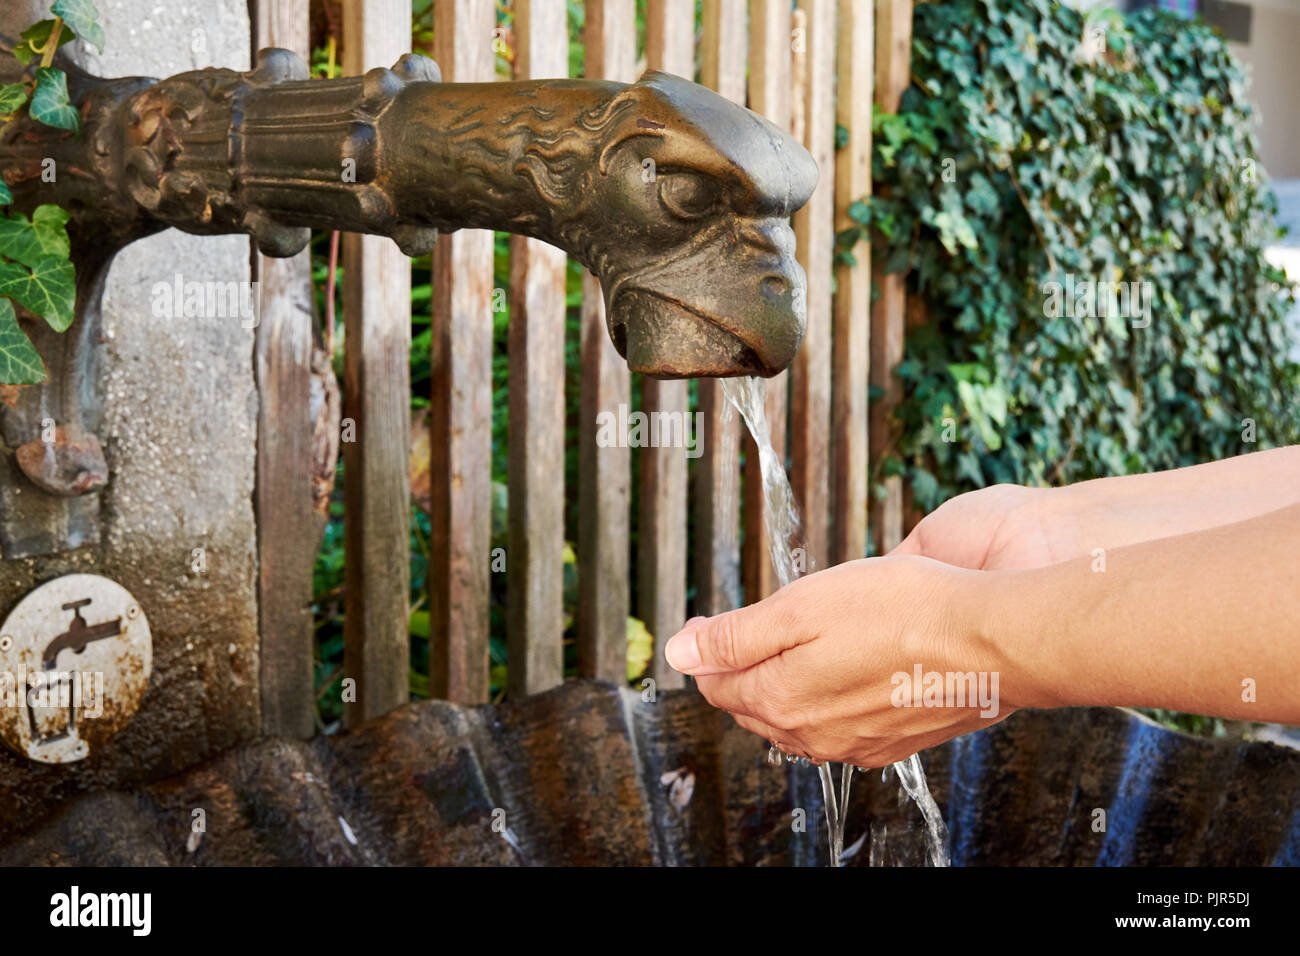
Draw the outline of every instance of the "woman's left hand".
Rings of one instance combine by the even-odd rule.
[[[1006,671],[1008,662],[984,634],[981,603],[981,572],[956,568],[919,556],[893,556],[851,561],[798,580],[759,603],[712,617],[692,619],[664,648],[673,668],[693,676],[708,702],[731,713],[739,723],[790,753],[821,761],[841,761],[864,767],[882,767],[926,748],[1001,720],[1029,696]]]

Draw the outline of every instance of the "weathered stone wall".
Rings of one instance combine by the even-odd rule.
[[[247,282],[250,276],[250,242],[243,236],[200,238],[170,230],[134,244],[117,256],[107,282],[98,360],[99,434],[112,475],[100,503],[100,545],[42,558],[0,561],[0,614],[6,614],[34,585],[69,572],[91,572],[115,579],[134,593],[150,621],[154,643],[154,669],[140,712],[110,746],[80,763],[58,767],[33,764],[0,748],[0,826],[8,835],[26,828],[69,794],[164,777],[257,734],[259,723],[255,532],[253,504],[257,401],[252,362],[254,332],[238,317],[158,318],[151,307],[155,282],[171,284],[179,272],[185,281]],[[251,58],[246,0],[96,0],[108,40],[102,54],[69,46],[86,70],[105,76],[141,74],[159,77],[212,65],[247,70]],[[0,32],[12,37],[30,23],[48,16],[49,2],[15,2],[0,7]],[[199,547],[206,569],[197,574],[192,568]]]

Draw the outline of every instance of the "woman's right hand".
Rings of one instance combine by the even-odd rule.
[[[1246,454],[1215,462],[1163,472],[1096,479],[1056,488],[997,485],[954,497],[924,518],[891,554],[921,555],[958,567],[981,570],[1018,570],[1042,567],[1094,554],[1099,549],[1112,549],[1151,540],[1187,534],[1245,520],[1300,502],[1300,445]]]
[[[977,570],[1004,570],[1037,568],[1082,556],[1090,551],[1081,531],[1082,512],[1077,498],[1068,488],[1039,488],[1000,484],[956,496],[925,516],[891,554],[924,556],[953,566]]]

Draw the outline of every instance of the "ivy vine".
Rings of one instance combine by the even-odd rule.
[[[858,225],[839,235],[841,257],[869,232],[884,258],[878,269],[905,273],[907,288],[928,307],[929,321],[909,327],[901,367],[906,399],[895,410],[897,437],[877,476],[906,474],[919,508],[930,510],[955,493],[993,483],[1049,484],[1174,467],[1300,441],[1300,375],[1284,318],[1294,299],[1283,273],[1266,262],[1262,250],[1278,238],[1275,202],[1258,159],[1244,76],[1222,37],[1207,26],[1150,9],[1126,16],[1110,11],[1089,16],[1051,0],[951,0],[915,6],[911,80],[898,113],[875,116],[873,170],[880,192],[850,210]],[[1044,291],[1056,281],[1149,282],[1154,298],[1147,327],[1116,314],[1053,315]]]
[[[38,205],[29,217],[13,210],[0,216],[0,385],[27,385],[45,382],[46,372],[41,357],[18,322],[14,303],[48,322],[48,326],[61,333],[71,325],[74,316],[75,275],[66,228],[68,214],[55,204]],[[0,85],[0,121],[7,125],[26,115],[37,122],[78,135],[80,131],[80,117],[70,102],[65,72],[51,65],[56,49],[78,36],[103,51],[104,35],[95,6],[88,0],[55,0],[51,8],[52,18],[35,23],[21,34],[21,42],[13,49],[13,55],[31,74],[22,81]],[[9,207],[14,202],[8,184],[0,178],[0,206]]]

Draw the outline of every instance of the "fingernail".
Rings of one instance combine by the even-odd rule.
[[[689,631],[683,631],[671,638],[665,648],[665,656],[670,666],[681,672],[687,672],[700,666],[701,660],[696,633]]]

